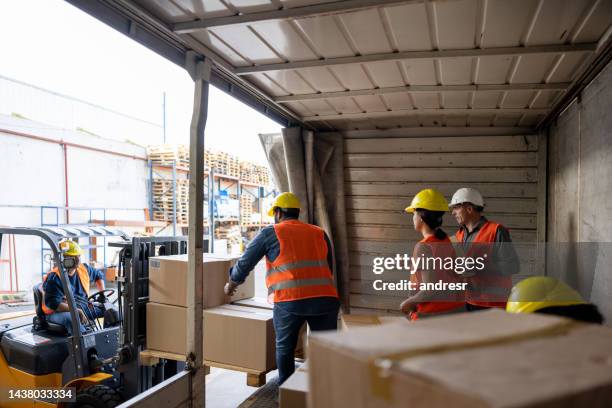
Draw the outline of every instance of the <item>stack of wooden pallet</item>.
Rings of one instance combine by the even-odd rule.
[[[259,179],[257,171],[257,165],[251,162],[245,161],[240,161],[240,180],[244,182],[254,183],[255,184],[259,184]]]
[[[246,161],[240,161],[240,177],[241,181],[251,183],[268,186],[270,183],[270,173],[267,167],[265,166],[258,165],[254,163]]]
[[[263,166],[259,165],[258,167],[257,165],[257,172],[259,183],[260,184],[265,186],[269,186],[271,180],[270,173],[269,169],[265,166]]]
[[[244,227],[259,226],[260,222],[256,219],[258,214],[255,211],[254,206],[255,198],[252,194],[246,193],[242,193],[240,201],[240,206],[241,226]]]
[[[224,152],[220,152],[210,151],[209,156],[208,166],[217,174],[231,177],[240,178],[240,161],[237,157]]]
[[[189,150],[187,146],[183,145],[176,145],[164,144],[162,145],[148,146],[148,156],[154,165],[166,165],[171,166],[174,162],[178,168],[189,168]]]
[[[164,179],[154,179],[152,187],[153,199],[153,219],[158,221],[173,222],[173,215],[174,205],[176,202],[176,223],[187,223],[188,197],[188,180],[184,179],[176,179],[175,198],[173,194],[173,184],[172,180]]]
[[[238,245],[242,242],[241,231],[240,226],[236,225],[222,225],[216,227],[215,232],[215,239],[225,239],[228,243],[228,247],[231,247],[233,245]]]

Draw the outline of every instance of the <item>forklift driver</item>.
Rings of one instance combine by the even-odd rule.
[[[59,244],[63,252],[62,263],[68,274],[69,283],[77,308],[80,320],[80,329],[82,333],[86,332],[85,326],[88,322],[104,315],[104,309],[99,307],[88,301],[90,282],[94,281],[99,291],[104,291],[105,287],[104,279],[105,275],[102,271],[80,262],[80,256],[84,252],[76,242],[67,240]],[[43,277],[43,297],[42,308],[49,322],[63,325],[70,336],[72,333],[71,318],[59,274],[59,269],[55,267]]]

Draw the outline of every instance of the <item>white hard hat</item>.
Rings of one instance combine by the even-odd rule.
[[[476,206],[483,207],[485,206],[483,198],[481,194],[478,190],[471,188],[460,188],[453,195],[449,206],[453,206],[464,203],[471,203]]]

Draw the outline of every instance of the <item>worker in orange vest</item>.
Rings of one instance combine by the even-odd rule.
[[[104,310],[95,306],[87,301],[90,289],[90,282],[94,281],[99,291],[103,291],[105,287],[104,279],[106,274],[102,271],[80,262],[80,256],[84,253],[76,242],[68,240],[60,243],[60,248],[63,252],[63,264],[68,273],[68,282],[77,305],[81,331],[85,331],[83,324],[87,323],[89,319],[103,317]],[[73,334],[69,307],[66,301],[63,288],[59,274],[59,269],[55,267],[43,277],[43,300],[41,306],[49,322],[64,325],[69,335]]]
[[[452,261],[455,257],[455,252],[452,244],[448,236],[441,228],[443,216],[449,209],[447,201],[441,193],[433,189],[425,189],[416,194],[410,205],[405,211],[412,214],[414,230],[422,234],[423,238],[413,249],[413,259],[423,259],[426,263],[417,270],[411,272],[411,282],[415,283],[417,288],[421,283],[441,281],[445,283],[455,283],[461,289],[461,280],[460,275],[456,274],[453,268],[444,269],[444,264],[453,266]],[[400,305],[401,311],[409,316],[411,320],[416,320],[421,317],[429,317],[437,315],[461,312],[465,311],[465,299],[463,290],[448,290],[442,291],[418,290]]]
[[[489,220],[482,215],[485,205],[482,195],[478,190],[471,188],[459,188],[452,197],[450,205],[452,212],[460,227],[455,236],[457,247],[463,255],[475,259],[480,258],[485,267],[481,270],[472,269],[471,276],[466,278],[469,284],[466,291],[466,306],[468,311],[472,311],[491,308],[504,308],[512,287],[512,275],[519,272],[520,264],[508,230],[500,224]]]
[[[317,226],[304,223],[298,220],[300,212],[300,201],[294,194],[286,192],[277,196],[268,214],[274,216],[275,224],[262,229],[249,245],[243,255],[231,269],[229,281],[225,286],[225,293],[232,296],[237,286],[245,281],[249,273],[264,256],[266,260],[266,282],[270,300],[274,303],[273,314],[273,321],[276,337],[276,359],[279,372],[279,383],[283,383],[295,370],[294,355],[301,327],[306,321],[311,331],[336,330],[339,302],[333,275],[333,255],[330,241],[325,231]]]

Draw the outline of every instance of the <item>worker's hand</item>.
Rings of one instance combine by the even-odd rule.
[[[78,310],[79,314],[79,317],[82,324],[87,324],[88,322],[88,320],[83,310],[79,308]]]
[[[224,293],[229,296],[233,296],[235,294],[236,290],[239,285],[238,283],[234,282],[231,280],[229,280],[225,285],[224,289]]]
[[[417,304],[412,302],[408,299],[401,303],[400,308],[401,312],[407,315],[411,315],[409,314],[416,311]]]

